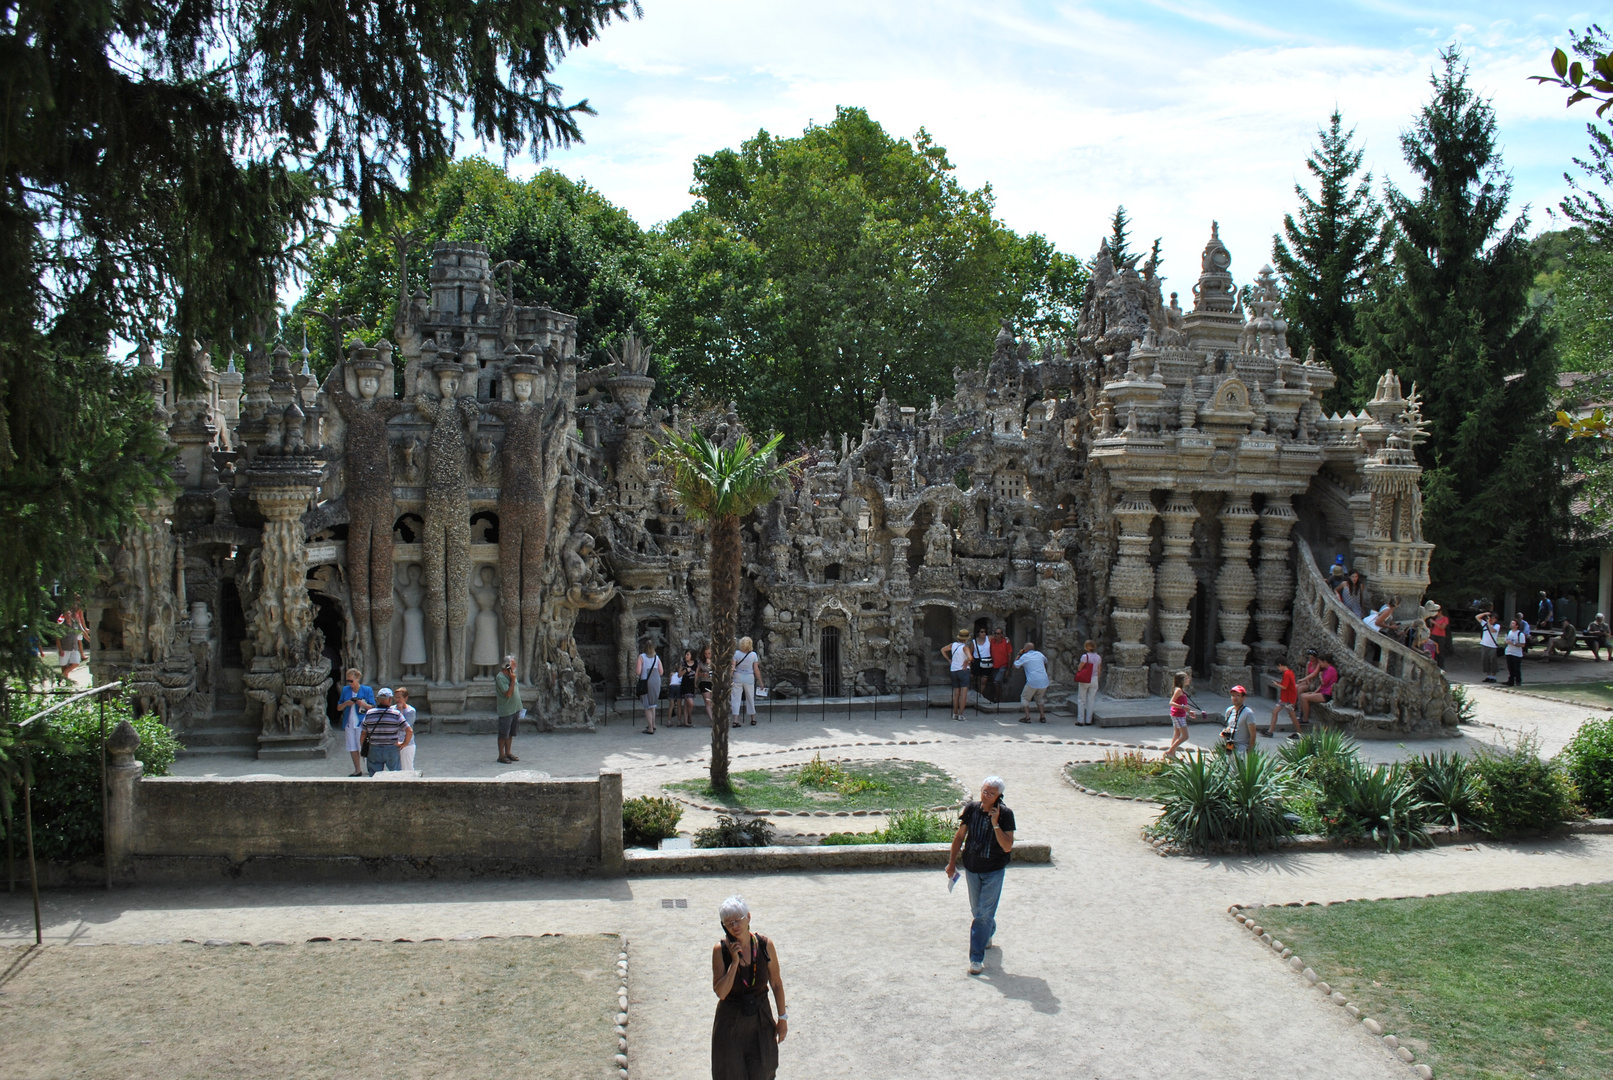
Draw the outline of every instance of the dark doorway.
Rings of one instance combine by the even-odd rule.
[[[220,580],[219,589],[220,665],[227,668],[242,668],[240,644],[248,634],[243,609],[234,578]]]
[[[339,606],[332,598],[316,593],[309,593],[315,609],[314,625],[324,636],[323,654],[330,668],[332,684],[327,693],[327,717],[333,725],[338,722],[336,707],[341,688],[344,684],[342,648],[345,637],[345,621]],[[377,672],[366,672],[364,676],[368,679],[378,676]]]
[[[1188,650],[1187,662],[1197,678],[1208,677],[1214,654],[1215,634],[1211,619],[1211,605],[1204,585],[1199,582],[1189,607],[1190,619],[1184,642]]]
[[[823,695],[829,697],[838,697],[842,694],[841,683],[840,635],[838,626],[824,626],[820,634],[820,659],[823,675]]]

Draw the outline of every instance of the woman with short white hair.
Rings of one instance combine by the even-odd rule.
[[[750,911],[743,897],[735,894],[719,906],[719,918],[725,937],[712,948],[713,990],[719,999],[712,1030],[712,1080],[774,1080],[778,1065],[777,1045],[786,1038],[788,1021],[784,989],[774,942],[750,930]],[[778,1012],[775,1020],[767,995],[770,987]]]

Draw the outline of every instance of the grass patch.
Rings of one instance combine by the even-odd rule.
[[[866,833],[836,832],[823,837],[820,843],[825,846],[838,846],[876,844],[916,844],[949,842],[955,834],[958,823],[954,817],[913,809],[902,811],[892,817],[887,828]]]
[[[257,1080],[264,1077],[350,1077],[361,1080],[464,1075],[473,1070],[477,1078],[615,1077],[618,938],[599,935],[416,943],[330,942],[267,947],[178,945],[0,948],[0,976],[5,979],[0,1025],[5,1077],[21,1080],[67,1077],[101,1078],[162,1077],[177,1080]]]
[[[1066,774],[1070,779],[1086,787],[1113,795],[1157,799],[1161,798],[1165,790],[1160,775],[1162,764],[1159,760],[1146,758],[1134,752],[1118,755],[1108,752],[1104,762],[1077,764],[1066,767]]]
[[[1441,1077],[1495,1080],[1549,1076],[1578,1080],[1613,1075],[1613,1031],[1607,1023],[1608,1001],[1613,999],[1613,934],[1608,933],[1608,911],[1613,902],[1613,886],[1604,884],[1340,904],[1324,907],[1261,909],[1260,922],[1322,976],[1405,1043]]]
[[[1564,699],[1600,708],[1613,708],[1613,684],[1605,681],[1584,681],[1555,683],[1527,682],[1522,686],[1511,688],[1516,691],[1533,696]]]
[[[917,761],[883,761],[825,762],[819,757],[804,765],[731,773],[732,791],[715,792],[705,777],[668,784],[665,788],[728,808],[741,811],[815,809],[838,810],[898,810],[950,805],[964,797],[964,789],[950,775],[932,763]]]

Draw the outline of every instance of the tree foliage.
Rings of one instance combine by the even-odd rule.
[[[277,0],[6,0],[0,27],[0,312],[0,500],[5,562],[0,568],[0,664],[17,673],[29,637],[45,622],[52,585],[77,593],[89,584],[95,542],[114,539],[160,482],[156,433],[134,377],[105,357],[111,341],[213,341],[215,355],[261,331],[275,309],[278,288],[335,207],[353,208],[373,222],[440,174],[452,156],[460,124],[484,141],[539,151],[576,140],[587,101],[566,104],[549,76],[566,50],[587,45],[611,22],[637,10],[634,0],[432,0],[406,5]],[[177,365],[182,390],[197,390],[188,365]]]
[[[1351,406],[1351,352],[1358,344],[1355,311],[1367,299],[1384,266],[1389,240],[1382,207],[1372,193],[1370,172],[1355,180],[1365,151],[1353,146],[1353,130],[1343,131],[1341,114],[1335,109],[1306,165],[1318,186],[1314,197],[1300,183],[1294,186],[1299,202],[1298,216],[1284,215],[1284,237],[1273,237],[1273,259],[1284,283],[1283,313],[1289,325],[1288,342],[1297,355],[1304,355],[1311,348],[1339,374],[1339,382],[1323,405],[1333,411]]]
[[[428,289],[432,245],[440,240],[485,242],[495,263],[519,263],[509,270],[517,303],[542,304],[578,316],[578,351],[599,363],[612,345],[643,318],[645,285],[653,256],[651,242],[626,212],[615,206],[589,186],[546,168],[524,183],[482,158],[457,161],[425,191],[418,207],[397,219],[391,232],[366,228],[361,220],[350,220],[314,258],[307,289],[287,322],[295,330],[306,329],[317,372],[322,377],[337,356],[329,324],[308,314],[340,308],[360,319],[359,334],[370,342],[390,335],[397,313],[397,241],[405,236],[410,291]],[[506,287],[506,272],[498,273],[499,289]]]
[[[1389,187],[1387,196],[1397,235],[1393,243],[1393,278],[1363,311],[1356,359],[1360,397],[1387,368],[1420,388],[1430,429],[1428,441],[1417,449],[1424,473],[1424,537],[1437,545],[1431,568],[1433,594],[1460,603],[1502,589],[1552,584],[1571,573],[1570,533],[1559,452],[1546,431],[1556,374],[1552,335],[1527,302],[1533,271],[1522,214],[1507,223],[1510,179],[1500,168],[1493,109],[1470,88],[1458,53],[1451,49],[1432,78],[1433,95],[1401,142],[1405,158],[1422,185],[1415,198]]]
[[[654,324],[672,394],[735,401],[750,427],[781,430],[793,439],[857,430],[883,395],[907,404],[950,393],[953,367],[978,365],[1004,317],[1035,338],[1063,334],[1073,325],[1085,281],[1085,269],[1039,235],[1019,236],[995,220],[992,190],[968,191],[957,182],[945,152],[922,129],[912,141],[893,138],[862,109],[841,107],[832,123],[810,127],[797,138],[777,138],[763,131],[736,149],[700,156],[695,165],[696,206],[667,225],[662,234],[666,247],[653,295]]]

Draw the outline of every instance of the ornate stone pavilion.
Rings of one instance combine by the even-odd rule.
[[[1104,691],[1126,699],[1160,692],[1174,669],[1191,667],[1219,687],[1264,680],[1279,659],[1316,645],[1342,670],[1335,717],[1362,734],[1435,733],[1455,725],[1447,685],[1430,662],[1353,622],[1317,571],[1338,553],[1368,577],[1372,597],[1421,598],[1431,548],[1420,537],[1419,405],[1390,373],[1362,413],[1324,416],[1319,398],[1335,379],[1329,367],[1290,356],[1270,268],[1257,277],[1247,309],[1236,299],[1228,252],[1212,229],[1189,312],[1153,278],[1100,252],[1075,342],[1036,359],[1005,324],[984,369],[956,371],[954,397],[919,408],[882,401],[859,437],[806,450],[796,483],[747,521],[740,627],[757,639],[772,686],[785,695],[855,696],[944,684],[940,649],[960,629],[998,623],[1047,652],[1056,684],[1069,685],[1084,639],[1096,638],[1107,658]],[[480,244],[443,243],[434,248],[430,293],[402,297],[392,342],[352,343],[323,386],[285,346],[248,352],[242,373],[194,353],[196,396],[177,394],[174,367],[143,354],[158,412],[177,448],[176,493],[114,554],[112,574],[90,604],[97,678],[123,677],[190,742],[255,742],[261,755],[324,753],[333,680],[353,665],[373,684],[405,684],[433,730],[480,730],[492,713],[492,673],[505,653],[519,657],[528,705],[544,730],[593,727],[599,702],[631,691],[636,642],[650,636],[667,652],[704,644],[710,620],[704,534],[670,500],[653,459],[657,432],[698,418],[651,407],[650,353],[630,338],[606,366],[578,371],[574,317],[512,302]],[[733,412],[700,421],[724,440],[741,430]]]

